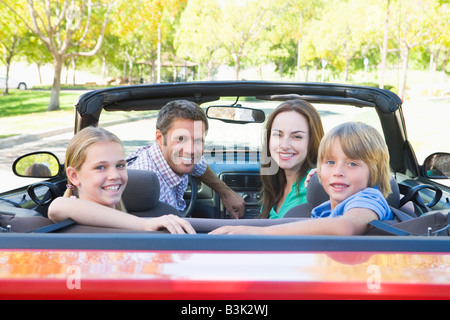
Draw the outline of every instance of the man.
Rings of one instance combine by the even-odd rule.
[[[205,114],[199,106],[192,102],[184,100],[168,102],[158,113],[156,128],[156,143],[139,149],[128,157],[127,161],[129,169],[151,170],[157,174],[160,184],[160,200],[173,206],[180,211],[184,210],[186,206],[183,196],[188,184],[188,175],[191,174],[210,187],[219,195],[227,211],[235,218],[243,217],[245,205],[244,200],[221,181],[217,177],[207,163],[203,155],[205,135],[208,129],[208,122]]]

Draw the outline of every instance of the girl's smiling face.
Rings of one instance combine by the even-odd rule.
[[[368,187],[369,183],[370,171],[368,166],[364,161],[356,159],[350,159],[344,152],[341,146],[340,139],[336,138],[329,153],[329,155],[324,157],[322,163],[318,164],[321,166],[320,173],[322,185],[327,193],[330,197],[331,205],[332,209],[338,204],[349,197]]]
[[[298,171],[306,158],[309,144],[309,126],[305,117],[297,112],[293,111],[287,111],[281,113],[276,116],[273,122],[270,135],[269,148],[271,156],[275,160],[279,167],[287,171],[292,170],[294,173]]]
[[[123,148],[118,142],[106,141],[108,142],[98,142],[89,146],[86,151],[86,158],[79,171],[69,167],[67,171],[68,176],[73,185],[77,187],[79,198],[91,201],[110,207],[114,207],[119,201],[128,181],[128,177],[126,167],[126,163]]]

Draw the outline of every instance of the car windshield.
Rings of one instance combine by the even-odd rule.
[[[207,156],[216,151],[227,150],[241,150],[245,149],[251,151],[261,150],[263,138],[263,131],[265,123],[231,123],[215,119],[208,119],[209,125],[205,143],[205,155]],[[124,145],[126,154],[130,154],[138,148],[154,142],[155,138],[156,116],[156,112],[146,112],[144,116],[141,111],[133,111],[125,113],[126,121],[122,124],[117,124],[117,120],[111,121],[110,113],[118,113],[113,111],[104,111],[100,118],[100,126],[108,126],[108,129],[116,134],[121,138]],[[361,121],[370,124],[376,128],[383,134],[378,116],[375,109],[370,107],[362,108],[357,108],[351,105],[347,105],[312,103],[319,113],[322,120],[325,132],[340,123],[347,121]],[[257,100],[249,98],[247,102],[245,99],[240,99],[239,104],[243,107],[248,108],[252,108],[264,111],[267,120],[268,115],[282,102],[278,101],[271,101]],[[206,103],[201,105],[204,110],[211,106],[215,106],[232,105],[235,100],[230,98],[222,100]],[[112,122],[116,125],[111,126]]]

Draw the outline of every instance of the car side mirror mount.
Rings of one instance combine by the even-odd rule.
[[[425,176],[435,179],[450,179],[450,153],[433,153],[424,160],[423,169]]]
[[[50,178],[58,176],[61,170],[61,167],[58,159],[53,153],[47,152],[34,152],[32,153],[26,154],[20,157],[15,160],[12,167],[14,174],[20,177],[45,178]]]

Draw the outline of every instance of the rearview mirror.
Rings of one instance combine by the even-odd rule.
[[[450,153],[433,153],[425,159],[423,166],[424,173],[427,177],[437,179],[446,179],[450,178]]]
[[[265,113],[261,110],[254,109],[242,107],[239,104],[234,106],[210,106],[206,111],[207,118],[219,120],[226,122],[233,123],[263,123],[265,120]]]
[[[22,156],[15,160],[13,164],[13,171],[15,175],[22,177],[44,178],[48,178],[55,177],[60,173],[60,166],[58,158],[53,154],[49,152],[34,152]]]

